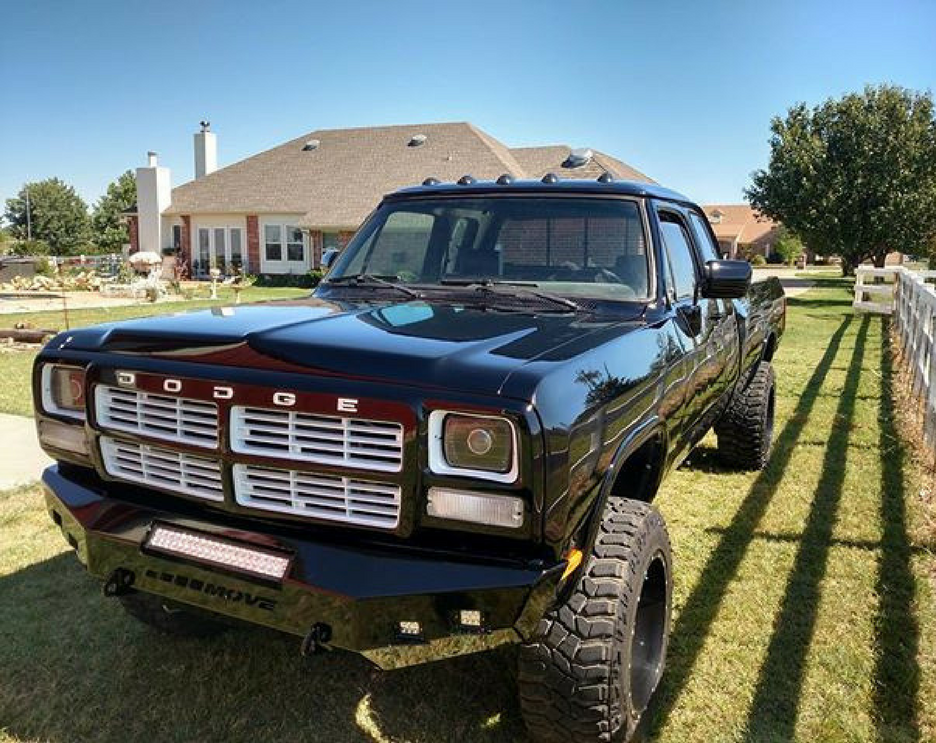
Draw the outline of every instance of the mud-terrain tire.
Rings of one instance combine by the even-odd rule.
[[[203,638],[215,635],[228,629],[229,625],[218,619],[213,618],[211,614],[194,608],[185,607],[155,595],[137,592],[133,592],[119,596],[120,604],[127,613],[136,619],[166,634],[187,637]]]
[[[649,504],[612,496],[606,505],[595,544],[564,603],[548,613],[539,623],[535,637],[520,648],[518,679],[521,707],[528,730],[538,743],[586,743],[630,740],[662,675],[669,635],[672,595],[671,548],[663,517]]]
[[[720,421],[715,426],[719,456],[725,464],[737,469],[753,471],[765,469],[771,454],[774,424],[775,384],[774,372],[770,363],[761,361],[745,388],[737,393]]]

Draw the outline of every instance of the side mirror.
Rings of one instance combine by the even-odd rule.
[[[744,297],[747,293],[751,284],[752,274],[752,267],[746,260],[712,260],[706,263],[704,273],[704,281],[700,291],[703,298],[710,298],[734,299]]]
[[[323,252],[321,260],[321,266],[327,271],[341,252],[335,248],[329,248]]]

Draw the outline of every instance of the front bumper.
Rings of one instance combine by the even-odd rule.
[[[43,473],[47,507],[90,574],[105,580],[120,570],[133,572],[133,588],[241,620],[306,637],[315,626],[327,625],[332,646],[361,653],[382,668],[399,667],[482,650],[527,638],[553,599],[565,563],[540,568],[518,562],[466,561],[432,552],[316,542],[286,534],[272,534],[265,527],[255,531],[157,510],[108,497],[104,483],[78,482],[53,465]],[[143,553],[141,546],[154,521],[200,530],[240,542],[283,549],[295,555],[289,573],[282,582],[259,581],[244,574],[214,569],[196,561]],[[483,631],[471,631],[456,624],[459,610],[481,610]],[[417,642],[397,635],[399,622],[420,622],[423,637]]]

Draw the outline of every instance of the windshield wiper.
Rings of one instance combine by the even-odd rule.
[[[580,310],[580,305],[570,299],[554,294],[530,288],[537,285],[531,282],[509,281],[486,279],[459,279],[443,278],[438,282],[443,285],[456,286],[462,286],[473,289],[474,291],[504,296],[524,296],[538,298],[564,307],[571,310]]]
[[[365,273],[361,274],[346,275],[328,279],[326,284],[365,286],[384,286],[392,288],[409,296],[415,298],[422,298],[421,294],[399,283],[396,276],[388,277]]]

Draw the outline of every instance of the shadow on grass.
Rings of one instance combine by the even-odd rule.
[[[876,590],[879,600],[875,622],[875,643],[876,659],[873,688],[874,718],[879,740],[895,740],[916,741],[920,739],[917,705],[920,671],[917,661],[920,632],[913,610],[915,586],[911,565],[912,546],[907,531],[906,494],[904,482],[904,463],[908,454],[896,429],[893,388],[892,352],[889,320],[882,317],[881,396],[879,415],[880,437],[882,546],[878,567]]]
[[[669,649],[667,670],[664,675],[656,708],[653,712],[653,730],[659,730],[670,714],[687,682],[726,592],[739,567],[750,544],[754,538],[756,528],[780,483],[841,344],[843,336],[852,322],[852,316],[848,315],[832,335],[824,353],[803,390],[794,411],[776,439],[770,464],[757,478],[737,510],[724,535],[708,559],[673,628]]]
[[[867,315],[861,323],[826,447],[821,472],[768,648],[759,676],[749,714],[745,739],[751,741],[793,741],[807,657],[813,636],[821,598],[821,587],[826,571],[836,517],[843,492],[847,462],[848,441],[854,413],[870,319]]]
[[[515,696],[510,651],[493,652],[383,673],[358,656],[337,651],[310,658],[299,657],[298,639],[258,628],[235,629],[208,640],[191,640],[164,636],[126,616],[115,600],[102,598],[99,584],[88,576],[68,552],[0,578],[0,728],[12,738],[62,743],[156,741],[335,741],[397,740],[420,741],[513,741],[526,739]]]

